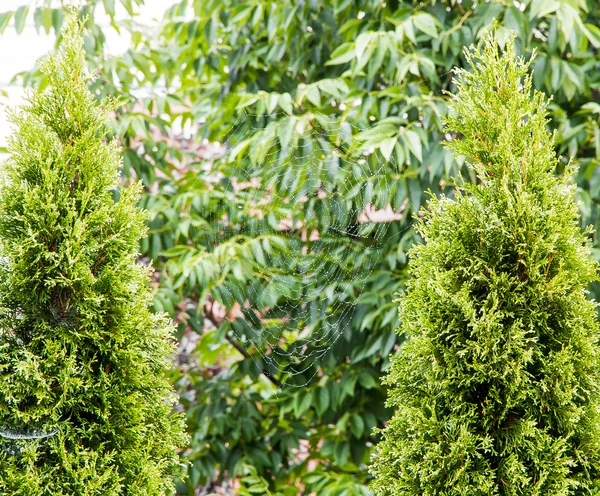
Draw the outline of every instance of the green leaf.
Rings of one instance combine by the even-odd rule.
[[[362,372],[359,376],[358,380],[361,385],[362,385],[364,389],[371,389],[377,387],[377,383],[371,374],[367,372]],[[398,311],[394,310],[395,314]]]
[[[238,109],[242,109],[250,106],[257,102],[260,98],[261,100],[261,95],[259,95],[251,93],[243,93],[236,107]]]
[[[558,91],[561,89],[563,78],[564,80],[564,75],[562,71],[562,61],[554,56],[550,61],[551,71],[550,69],[551,79],[551,85],[554,91]]]
[[[276,35],[277,33],[278,27],[281,23],[280,24],[279,11],[280,7],[275,3],[271,3],[270,11],[268,17],[267,26],[268,42],[271,43]]]
[[[320,94],[319,89],[316,85],[310,85],[306,87],[306,97],[310,103],[317,107],[321,107],[321,98]]]
[[[557,18],[560,22],[560,26],[566,41],[570,41],[576,20],[581,23],[578,11],[570,5],[565,3],[560,6],[556,13]]]
[[[258,27],[262,18],[263,10],[263,5],[259,2],[255,10],[251,20],[251,26],[255,29]]]
[[[54,29],[57,34],[59,33],[62,27],[64,18],[64,13],[63,9],[58,8],[56,9],[52,9],[52,25]]]
[[[365,425],[363,419],[359,415],[355,414],[350,419],[350,429],[352,433],[356,438],[360,438],[363,434]]]
[[[39,33],[40,28],[43,28],[45,33],[49,34],[52,27],[52,15],[53,9],[44,7],[40,7],[35,10],[34,15],[34,22],[36,29]]]
[[[380,150],[385,160],[389,161],[390,158],[398,141],[397,137],[391,137],[393,138],[388,138],[382,141],[380,145]]]
[[[581,109],[585,111],[581,113],[595,113],[600,115],[600,104],[595,102],[587,102],[581,106]]]
[[[121,0],[121,3],[125,8],[127,12],[130,16],[133,16],[134,14],[132,0]]]
[[[577,88],[578,90],[583,91],[583,81],[584,74],[580,73],[580,68],[574,64],[564,61],[562,61],[562,67],[564,71],[565,77],[569,79]]]
[[[412,20],[415,26],[421,31],[427,34],[433,38],[438,38],[438,32],[435,18],[431,15],[424,12],[420,12],[412,16]]]
[[[280,95],[279,94],[275,92],[271,92],[270,94],[269,92],[267,99],[265,100],[267,104],[267,113],[271,114],[274,112],[278,105],[280,99]]]
[[[167,250],[163,251],[161,255],[168,258],[173,257],[180,257],[187,254],[192,253],[196,251],[196,247],[192,247],[187,245],[177,245]]]
[[[284,112],[290,116],[293,115],[293,100],[290,94],[288,93],[282,93],[279,98],[278,103],[280,107]]]
[[[407,37],[411,42],[411,43],[415,44],[417,43],[415,34],[414,29],[414,24],[411,17],[411,19],[407,19],[405,23],[404,24],[404,32]]]
[[[350,447],[348,443],[344,442],[336,442],[334,450],[334,457],[337,464],[341,466],[345,465],[348,459],[350,452]]]
[[[15,12],[15,29],[18,34],[22,33],[29,10],[29,6],[20,6]]]
[[[104,7],[106,13],[112,18],[114,17],[115,13],[115,0],[102,0]]]
[[[318,391],[318,397],[317,395],[318,400],[317,405],[318,405],[317,410],[320,415],[323,415],[328,408],[330,404],[330,400],[329,393],[328,389],[325,387],[321,387]]]
[[[135,135],[139,137],[143,137],[147,136],[147,129],[145,121],[142,115],[134,115],[131,121],[131,127]]]
[[[288,150],[289,147],[293,138],[296,121],[294,117],[291,116],[286,118],[281,119],[279,123],[278,135],[280,144],[282,150]]]
[[[0,33],[3,33],[8,25],[13,15],[13,14],[12,10],[8,12],[0,13]]]
[[[583,31],[590,43],[596,48],[600,48],[600,27],[589,23],[583,24]]]
[[[261,245],[261,241],[262,240],[258,239],[252,242],[252,250],[254,257],[256,261],[257,262],[262,265],[266,265],[266,261],[263,250]]]
[[[375,33],[369,32],[365,32],[358,36],[355,42],[355,55],[356,59],[360,62],[364,55],[367,47],[371,42]]]
[[[342,389],[346,396],[352,396],[354,393],[357,380],[357,376],[351,376],[349,377],[345,377],[342,381]]]
[[[349,62],[354,59],[356,55],[354,43],[349,42],[341,45],[331,54],[331,58],[325,64],[326,66],[337,65],[343,64]]]
[[[418,160],[422,162],[423,158],[422,157],[422,144],[418,134],[414,131],[408,128],[404,133],[405,142],[411,152],[416,156]]]
[[[561,4],[558,0],[532,0],[529,11],[529,15],[531,19],[538,17],[538,18],[542,18],[547,16],[547,15],[556,11],[560,8]]]
[[[304,392],[300,392],[295,396],[294,401],[294,413],[296,418],[300,418],[310,407],[312,403],[313,396],[312,391],[306,391]]]

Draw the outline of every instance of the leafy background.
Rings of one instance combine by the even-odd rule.
[[[182,342],[173,378],[186,412],[193,445],[181,449],[189,464],[189,477],[178,486],[180,494],[301,494],[340,495],[369,494],[367,466],[374,442],[372,427],[382,425],[391,414],[383,407],[385,392],[378,379],[389,365],[388,356],[403,340],[394,332],[398,324],[395,299],[406,279],[406,252],[418,238],[412,228],[412,216],[427,199],[426,191],[451,193],[451,177],[469,172],[441,146],[446,139],[441,122],[452,87],[452,67],[464,65],[463,48],[478,41],[496,20],[500,40],[515,29],[519,52],[529,58],[535,48],[534,85],[554,97],[550,109],[562,168],[570,158],[578,164],[578,197],[585,224],[597,225],[600,196],[600,28],[600,3],[586,0],[452,1],[295,0],[287,2],[216,0],[185,0],[167,8],[157,30],[138,23],[136,13],[144,8],[143,0],[84,0],[80,10],[88,16],[86,46],[90,67],[97,69],[96,95],[116,95],[124,104],[112,123],[113,134],[124,146],[123,181],[141,178],[146,186],[141,206],[149,211],[150,236],[141,245],[142,257],[155,265],[155,310],[168,312],[178,324],[178,337]],[[68,8],[50,1],[24,5],[0,15],[0,30],[22,31],[26,19],[33,18],[38,30],[58,32]],[[105,10],[114,29],[131,34],[131,48],[118,57],[107,54],[105,33],[95,20]],[[35,67],[15,77],[16,84],[44,89],[44,78]],[[389,213],[377,222],[360,222],[366,206]],[[124,18],[115,15],[119,7],[128,13]]]

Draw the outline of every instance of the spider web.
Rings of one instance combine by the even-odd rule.
[[[375,271],[385,262],[383,250],[392,238],[402,236],[412,225],[405,219],[414,210],[405,187],[400,179],[414,158],[398,139],[381,136],[382,120],[364,128],[352,121],[352,111],[344,115],[345,105],[334,103],[333,112],[291,116],[283,112],[252,113],[252,108],[237,109],[233,123],[222,133],[221,155],[208,165],[205,173],[198,176],[197,181],[217,181],[231,192],[232,209],[220,218],[211,218],[210,207],[200,207],[201,214],[211,221],[211,234],[206,237],[202,250],[221,274],[231,271],[230,257],[240,257],[239,271],[252,277],[244,277],[246,298],[259,303],[237,302],[237,310],[225,314],[229,332],[247,349],[255,350],[260,358],[252,357],[258,369],[267,375],[302,376],[302,382],[284,381],[287,386],[304,387],[314,379],[332,347],[348,332],[360,332],[353,317]],[[402,117],[387,119],[386,125],[396,125],[401,135],[410,126],[422,127],[420,122],[409,124],[405,113]],[[237,295],[221,286],[220,294],[235,302]],[[387,141],[379,150],[371,144]],[[238,245],[252,248],[235,252]]]

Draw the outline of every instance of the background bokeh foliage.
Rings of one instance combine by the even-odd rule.
[[[150,211],[150,234],[141,249],[157,268],[155,308],[169,312],[178,324],[178,336],[184,344],[173,379],[182,396],[193,444],[182,453],[190,460],[189,478],[178,487],[182,494],[210,492],[214,485],[236,477],[239,494],[368,494],[366,468],[375,439],[371,430],[389,419],[379,378],[388,366],[388,354],[403,340],[394,332],[398,324],[396,296],[406,281],[406,252],[417,238],[412,228],[412,216],[426,200],[425,190],[451,193],[451,176],[469,173],[440,143],[452,137],[444,134],[440,117],[447,111],[445,91],[453,92],[451,68],[464,66],[463,48],[478,41],[496,20],[499,39],[516,30],[518,51],[528,57],[535,48],[534,87],[554,96],[549,109],[563,168],[569,157],[579,165],[577,194],[585,224],[597,225],[600,196],[600,28],[600,2],[580,0],[484,1],[311,0],[286,2],[217,0],[184,0],[167,9],[157,32],[136,23],[134,13],[144,8],[142,0],[84,0],[81,13],[89,15],[86,43],[90,65],[99,76],[93,88],[98,96],[115,95],[124,103],[111,125],[114,134],[124,146],[123,179],[141,178],[146,186],[141,205]],[[22,30],[25,16],[33,14],[38,30],[58,30],[67,9],[40,3],[0,15],[0,30]],[[106,54],[104,33],[94,20],[99,8],[112,16],[114,28],[131,33],[131,48],[119,58]],[[370,229],[357,218],[368,204],[401,214]],[[335,279],[323,271],[310,281],[310,290],[300,272],[303,263],[325,264],[336,267]],[[45,83],[35,67],[15,80],[26,86]],[[326,235],[311,243],[297,224]],[[304,373],[294,373],[294,356],[302,352]],[[120,3],[131,15],[122,21],[113,16]],[[325,182],[313,180],[315,168],[324,174],[336,166]],[[281,349],[262,336],[281,336]],[[255,203],[262,195],[261,216],[255,214]],[[269,355],[280,356],[276,367]]]

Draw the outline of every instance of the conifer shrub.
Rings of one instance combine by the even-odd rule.
[[[87,87],[91,77],[86,68],[81,36],[82,23],[74,17],[63,30],[64,41],[60,53],[48,56],[41,65],[49,83],[46,91],[29,95],[26,103],[10,115],[16,129],[8,147],[12,156],[2,165],[3,179],[0,200],[0,495],[78,495],[157,495],[173,491],[172,474],[179,472],[178,447],[186,442],[182,417],[172,412],[176,398],[166,377],[173,348],[172,326],[164,316],[150,313],[149,270],[136,262],[139,238],[145,234],[144,215],[136,206],[141,186],[118,187],[120,151],[115,143],[104,140],[105,124],[115,102],[98,105]]]
[[[448,146],[456,153],[467,157],[478,178],[476,185],[459,180],[453,197],[432,198],[416,222],[424,243],[412,248],[410,264],[411,280],[400,302],[401,332],[410,339],[397,353],[385,382],[390,386],[388,403],[396,412],[383,432],[370,469],[374,477],[373,488],[378,495],[588,495],[600,493],[599,329],[595,303],[586,299],[588,283],[597,280],[598,264],[590,257],[590,230],[581,231],[571,167],[555,175],[559,163],[553,147],[553,136],[547,131],[547,101],[542,93],[533,90],[528,61],[516,56],[513,38],[500,53],[492,36],[482,46],[465,52],[472,71],[456,70],[457,95],[453,96],[446,128],[457,136]]]

